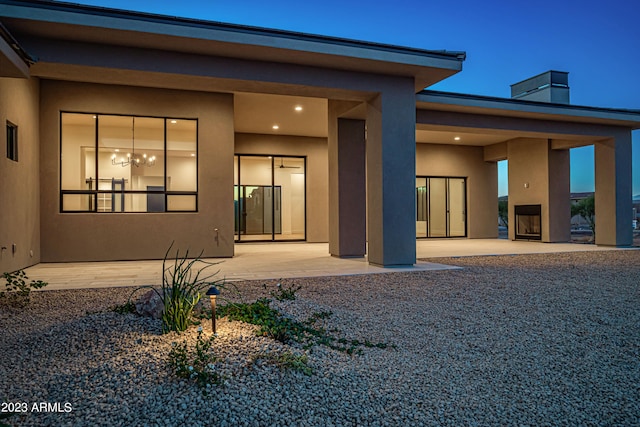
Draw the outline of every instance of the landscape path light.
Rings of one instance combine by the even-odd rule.
[[[211,286],[207,292],[206,293],[210,298],[211,303],[212,315],[211,320],[212,318],[212,330],[213,334],[216,334],[216,298],[220,293],[220,292],[215,286]]]

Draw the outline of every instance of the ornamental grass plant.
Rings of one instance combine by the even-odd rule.
[[[201,299],[203,291],[212,286],[224,286],[224,279],[214,278],[218,275],[219,270],[209,274],[206,270],[220,263],[218,262],[209,262],[202,260],[203,250],[198,256],[190,259],[188,250],[181,256],[177,249],[172,265],[168,264],[168,259],[173,243],[166,252],[163,262],[163,273],[162,288],[159,294],[164,306],[162,317],[162,332],[167,333],[171,331],[181,332],[186,330],[191,323],[194,308]]]

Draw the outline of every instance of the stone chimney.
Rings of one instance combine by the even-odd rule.
[[[533,101],[551,103],[566,104],[570,103],[568,80],[568,72],[555,71],[551,70],[546,72],[511,85],[511,98],[513,99]]]

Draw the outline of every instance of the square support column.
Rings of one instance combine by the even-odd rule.
[[[596,222],[595,233],[595,241],[597,245],[614,246],[631,246],[633,242],[632,219],[632,148],[630,131],[620,131],[612,139],[595,143],[595,218]]]
[[[366,195],[365,160],[365,120],[338,118],[339,102],[329,101],[329,136],[328,140],[329,158],[329,249],[332,256],[343,257],[363,257],[366,252]]]
[[[568,149],[553,149],[551,139],[516,138],[508,142],[509,228],[509,240],[515,240],[517,227],[515,211],[515,205],[540,205],[541,213],[541,223],[539,241],[550,243],[570,241],[570,154]]]
[[[412,79],[397,79],[367,104],[367,161],[368,259],[371,264],[387,266],[413,265],[416,260],[416,236],[415,163],[416,159],[415,122],[416,117],[414,83]]]

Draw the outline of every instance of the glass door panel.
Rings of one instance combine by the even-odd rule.
[[[444,177],[416,177],[416,238],[433,237],[437,238],[444,237],[466,237],[466,178]]]
[[[275,240],[305,240],[305,158],[274,157],[274,191],[275,199],[274,210]]]
[[[448,193],[449,215],[449,237],[462,237],[466,236],[466,203],[465,178],[448,178]]]
[[[447,237],[447,209],[446,178],[429,178],[428,181],[429,203],[429,218],[428,237]]]
[[[421,238],[427,237],[428,204],[427,201],[427,178],[416,178],[416,210],[417,208],[416,217],[416,237]]]
[[[272,215],[273,207],[272,174],[272,161],[271,157],[241,156],[239,166],[239,196],[240,200],[239,221],[239,240],[273,240],[273,219]]]
[[[234,157],[234,195],[235,235],[236,241],[306,240],[306,159],[302,157],[283,157],[239,155]]]

